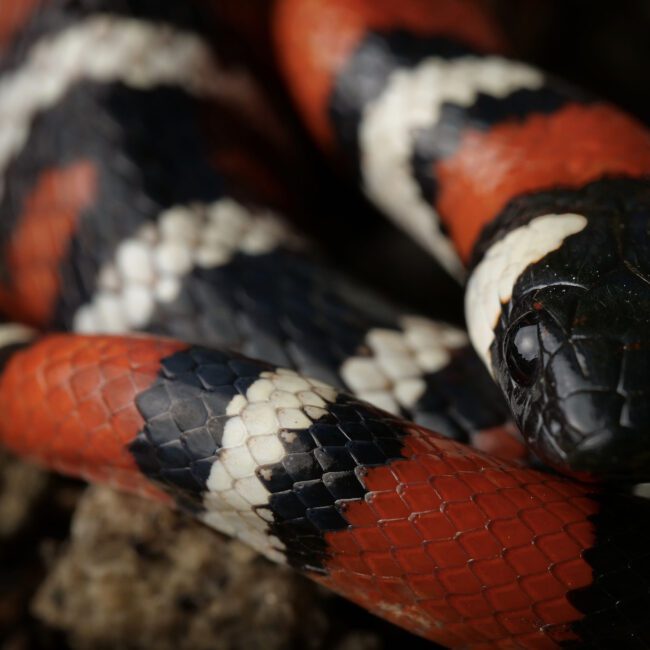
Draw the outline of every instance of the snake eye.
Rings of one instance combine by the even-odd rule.
[[[537,313],[531,312],[518,320],[511,328],[507,335],[505,347],[505,358],[510,374],[515,382],[523,386],[530,386],[536,378],[540,363],[540,348],[537,323],[539,319]]]

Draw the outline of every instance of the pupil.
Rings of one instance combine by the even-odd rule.
[[[506,350],[506,361],[512,378],[521,385],[526,386],[532,384],[537,372],[539,364],[539,343],[537,325],[537,315],[533,314],[523,318],[513,328]]]

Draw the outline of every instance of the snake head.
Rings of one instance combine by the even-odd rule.
[[[505,237],[494,237],[474,270],[468,287],[466,311],[471,338],[501,388],[528,444],[543,461],[558,470],[585,478],[637,482],[650,481],[650,184],[640,181],[602,180],[581,190],[548,192],[511,206]]]

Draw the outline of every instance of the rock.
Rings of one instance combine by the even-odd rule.
[[[8,539],[27,524],[32,511],[42,497],[48,482],[48,474],[34,466],[18,460],[6,453],[0,451],[0,542]]]
[[[208,649],[263,648],[270,650],[291,647],[318,648],[328,625],[325,615],[316,602],[321,597],[317,588],[290,570],[274,566],[241,544],[224,538],[198,523],[163,506],[114,492],[108,488],[92,487],[85,492],[74,516],[70,541],[37,594],[33,607],[37,618],[66,631],[73,648],[107,648]]]
[[[48,545],[53,545],[67,534],[70,518],[79,489],[77,484],[51,475],[4,452],[0,453],[0,649],[11,650],[65,648],[59,636],[41,625],[30,616],[29,604],[34,593],[43,579],[46,569],[43,559],[43,549]]]
[[[225,538],[199,523],[160,504],[121,494],[104,487],[89,487],[80,500],[73,518],[70,540],[63,545],[32,605],[37,620],[63,631],[74,650],[128,649],[247,650],[283,650],[290,648],[309,650],[381,650],[403,644],[414,650],[435,648],[337,597],[288,568],[274,565],[238,542]]]

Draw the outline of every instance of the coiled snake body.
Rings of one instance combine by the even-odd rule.
[[[20,325],[3,327],[0,437],[9,448],[55,469],[176,503],[219,531],[238,537],[274,561],[290,564],[354,601],[409,630],[450,647],[543,648],[582,642],[590,647],[611,647],[612,640],[643,648],[648,642],[648,502],[522,466],[524,451],[499,396],[461,331],[423,317],[405,314],[313,261],[298,237],[270,210],[241,196],[222,170],[233,154],[223,130],[246,121],[246,139],[260,134],[229,105],[234,92],[255,93],[216,61],[201,12],[189,6],[104,2],[53,2],[38,12],[16,13],[0,73],[2,262],[1,307],[7,316],[40,329],[72,329],[80,333],[40,335]],[[634,120],[523,65],[484,53],[503,48],[496,29],[474,1],[403,2],[279,1],[274,20],[281,62],[306,119],[326,148],[357,166],[368,194],[457,274],[473,254],[467,294],[469,328],[477,351],[503,390],[524,435],[543,459],[567,471],[646,480],[645,334],[649,311],[627,306],[644,288],[650,137]]]

